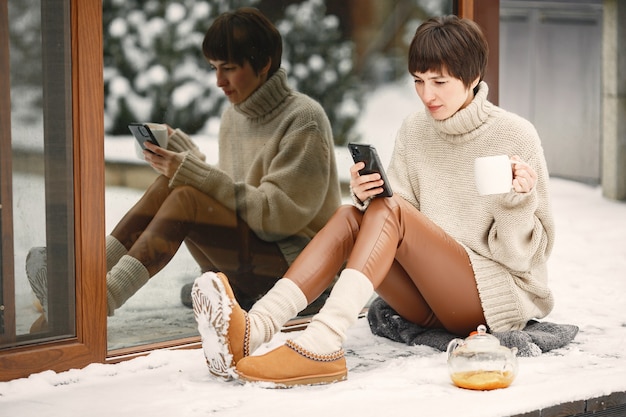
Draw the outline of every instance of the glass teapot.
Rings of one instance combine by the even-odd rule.
[[[476,390],[489,390],[508,387],[517,375],[518,366],[516,356],[517,348],[509,348],[502,346],[496,337],[487,333],[485,325],[479,325],[476,332],[474,332],[466,339],[454,339],[449,342],[447,349],[449,373],[453,383],[458,387]]]

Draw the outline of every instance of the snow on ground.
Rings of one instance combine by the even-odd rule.
[[[551,322],[580,325],[580,333],[570,345],[539,357],[519,359],[519,375],[509,388],[484,393],[455,388],[448,377],[445,354],[423,346],[408,347],[372,335],[364,318],[350,329],[346,345],[349,374],[347,381],[327,386],[301,387],[285,390],[271,390],[252,384],[218,381],[208,374],[201,350],[156,351],[146,356],[117,364],[93,364],[83,369],[57,373],[49,371],[0,384],[0,416],[38,417],[99,416],[149,416],[153,417],[188,416],[270,416],[291,414],[306,417],[354,415],[370,416],[395,415],[490,417],[521,413],[565,402],[591,398],[626,390],[626,213],[626,203],[610,201],[602,197],[600,188],[555,178],[551,181],[557,238],[549,269],[556,300],[555,310],[545,319]],[[374,94],[359,126],[365,142],[376,143],[384,159],[388,157],[383,143],[390,144],[402,117],[416,106],[417,98],[390,88]],[[282,334],[257,353],[263,352],[282,343],[289,335]],[[389,108],[399,110],[387,118],[379,115]],[[173,287],[172,303],[177,302],[178,281]]]

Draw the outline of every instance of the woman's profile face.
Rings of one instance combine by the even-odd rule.
[[[267,80],[267,70],[270,66],[264,67],[257,75],[254,71],[251,65],[246,61],[241,65],[224,61],[213,60],[209,60],[210,65],[215,69],[217,77],[217,85],[224,93],[232,104],[238,104],[244,101],[259,87]]]
[[[416,72],[412,74],[414,79],[415,89],[418,95],[426,108],[435,120],[443,120],[450,117],[460,110],[467,106],[472,100],[474,96],[473,91],[473,87],[478,84],[478,78],[470,87],[466,87],[461,80],[450,75],[444,69],[443,73],[430,71],[422,73]]]

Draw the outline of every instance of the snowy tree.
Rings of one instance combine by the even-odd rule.
[[[219,115],[225,98],[215,86],[214,75],[205,61],[200,48],[208,22],[229,8],[255,4],[256,0],[228,1],[224,0],[211,2],[188,0],[173,2],[165,0],[103,0],[104,49],[105,117],[105,130],[112,134],[127,134],[127,123],[134,121],[157,121],[184,128],[191,134],[201,130],[210,117]]]
[[[204,34],[213,19],[225,11],[244,6],[255,6],[259,0],[214,0],[210,1],[186,0],[175,2],[164,0],[103,0],[104,46],[105,120],[105,130],[111,134],[127,134],[127,123],[134,121],[161,121],[183,129],[189,133],[201,132],[212,117],[219,117],[227,102],[215,84],[215,75],[205,61],[200,48]],[[287,69],[291,86],[319,101],[324,107],[332,124],[336,143],[344,143],[352,138],[351,132],[361,107],[362,95],[352,71],[353,49],[351,42],[342,41],[337,16],[326,15],[324,0],[309,0],[286,7],[284,17],[276,23],[283,37],[284,45],[283,66]]]
[[[332,126],[336,144],[344,144],[351,140],[357,140],[352,131],[362,106],[363,93],[359,86],[358,80],[353,71],[353,44],[349,41],[343,41],[338,18],[333,15],[326,15],[326,8],[324,0],[309,0],[288,6],[285,11],[285,18],[276,24],[284,40],[283,65],[288,71],[292,83],[296,89],[307,94],[321,103],[328,115]]]

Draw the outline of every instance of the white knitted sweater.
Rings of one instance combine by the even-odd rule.
[[[548,189],[549,176],[539,136],[531,123],[490,103],[487,99],[488,88],[486,83],[481,82],[475,98],[468,106],[447,119],[439,121],[432,118],[428,112],[420,111],[408,116],[398,132],[388,174],[394,191],[412,204],[464,246],[470,258],[487,323],[492,331],[514,330],[523,328],[529,319],[545,317],[553,308],[553,298],[547,284],[547,261],[553,246],[554,226]],[[475,158],[498,154],[518,155],[536,170],[539,178],[535,187],[529,194],[517,193],[513,190],[507,194],[480,196],[475,187],[473,168]]]
[[[308,242],[325,224],[341,202],[331,125],[322,107],[310,97],[292,90],[288,85],[285,71],[280,69],[247,99],[242,103],[228,107],[221,118],[219,137],[219,161],[217,166],[209,165],[188,136],[179,130],[170,136],[168,148],[178,151],[189,151],[170,182],[171,187],[188,184],[213,197],[228,208],[236,212],[262,240],[276,242],[290,264]]]

